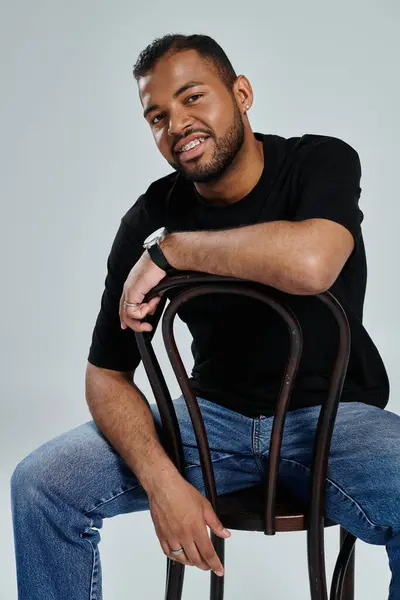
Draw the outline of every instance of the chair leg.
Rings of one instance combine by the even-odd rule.
[[[311,600],[328,600],[327,591],[325,565],[324,538],[324,522],[322,518],[314,521],[313,525],[309,525],[307,532],[307,546],[308,564],[310,591]]]
[[[355,546],[356,538],[342,527],[340,527],[340,550],[333,575],[331,589],[330,600],[354,600],[355,562]]]
[[[181,600],[182,594],[184,577],[185,565],[169,558],[167,558],[166,586],[165,595],[165,600]]]
[[[350,534],[343,528],[341,526],[340,531],[340,541],[341,547],[348,534],[350,536],[349,543],[352,542],[352,549],[348,563],[344,580],[342,596],[341,600],[354,600],[355,590],[355,546],[356,538]]]
[[[225,575],[222,577],[218,576],[212,571],[210,571],[210,600],[223,600],[224,594],[224,581]],[[217,554],[221,561],[222,565],[224,565],[225,543],[225,539],[218,536],[211,531],[211,540],[213,544]]]

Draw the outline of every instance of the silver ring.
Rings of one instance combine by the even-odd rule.
[[[135,307],[139,306],[139,304],[133,303],[129,303],[125,301],[123,303],[125,307]]]
[[[171,554],[174,555],[179,555],[184,553],[184,549],[182,548],[181,548],[177,550],[171,550]]]

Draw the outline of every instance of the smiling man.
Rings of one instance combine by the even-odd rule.
[[[143,303],[144,295],[172,270],[192,270],[256,281],[283,290],[300,321],[304,332],[303,355],[285,427],[280,475],[284,484],[306,500],[314,434],[320,407],[325,397],[336,346],[337,332],[324,306],[311,296],[330,289],[344,306],[351,326],[352,343],[349,367],[337,415],[326,485],[326,515],[365,542],[386,545],[392,573],[390,600],[400,600],[400,416],[386,410],[390,388],[384,364],[362,321],[366,281],[366,262],[361,226],[363,214],[359,207],[361,169],[358,154],[349,144],[335,137],[313,134],[289,138],[253,132],[247,115],[253,104],[253,88],[245,75],[237,75],[222,48],[207,35],[169,35],[156,40],[141,53],[134,68],[143,113],[158,149],[174,171],[152,183],[122,218],[108,258],[106,283],[89,353],[86,378],[86,396],[93,420],[48,442],[23,459],[11,477],[19,600],[82,600],[101,595],[101,574],[98,545],[103,518],[149,509],[163,552],[175,560],[223,575],[223,567],[211,544],[207,527],[221,537],[230,537],[204,495],[199,455],[183,397],[174,400],[185,452],[186,479],[182,478],[164,451],[162,426],[156,404],[149,404],[133,379],[140,360],[134,332],[150,330],[159,298]],[[249,299],[218,296],[182,305],[179,315],[192,332],[194,365],[190,378],[205,420],[219,495],[261,482],[265,472],[274,408],[288,351],[286,327],[273,311]]]

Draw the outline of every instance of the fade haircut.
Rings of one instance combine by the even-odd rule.
[[[198,34],[189,35],[177,34],[167,34],[161,38],[157,38],[141,52],[133,68],[133,74],[137,82],[142,77],[148,74],[162,57],[188,50],[194,50],[215,70],[226,87],[231,93],[237,76],[230,61],[221,46],[212,38],[206,35]]]

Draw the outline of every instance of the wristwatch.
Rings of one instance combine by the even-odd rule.
[[[151,258],[155,264],[168,273],[170,271],[175,269],[168,262],[164,254],[161,249],[159,244],[164,240],[168,233],[167,229],[165,227],[161,227],[152,233],[145,239],[143,243],[143,247],[147,250]]]

